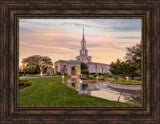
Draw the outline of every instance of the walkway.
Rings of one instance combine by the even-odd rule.
[[[105,99],[113,101],[118,101],[127,103],[128,102],[125,97],[126,96],[121,95],[120,93],[118,94],[112,93],[107,91],[101,90],[97,90],[99,91],[91,91],[91,96],[99,97]]]

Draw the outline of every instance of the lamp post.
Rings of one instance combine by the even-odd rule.
[[[127,77],[127,82],[129,78],[127,75],[126,79]]]
[[[80,87],[79,94],[83,94],[82,87],[82,80],[80,78]]]
[[[62,83],[64,83],[64,75],[62,75]]]

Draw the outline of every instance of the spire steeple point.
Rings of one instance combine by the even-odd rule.
[[[84,25],[83,27],[83,34],[84,32]]]
[[[91,62],[91,56],[88,56],[88,50],[86,48],[86,43],[84,33],[84,24],[83,27],[83,31],[81,43],[80,55],[76,57],[77,60],[84,63]]]
[[[84,31],[84,25],[83,27],[83,36],[82,40],[85,40]]]

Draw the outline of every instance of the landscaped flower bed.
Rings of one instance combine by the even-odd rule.
[[[141,85],[143,83],[141,81],[135,80],[129,80],[119,79],[115,79],[109,82],[119,84],[132,85]]]
[[[19,79],[19,88],[22,89],[29,86],[33,84],[32,80],[26,79]]]

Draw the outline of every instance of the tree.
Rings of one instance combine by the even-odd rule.
[[[124,77],[128,76],[132,77],[137,76],[141,76],[141,44],[136,44],[135,46],[126,48],[126,50],[127,50],[125,59],[126,59],[125,61],[121,61],[118,59],[117,58],[116,62],[112,62],[110,66],[110,69],[111,73],[115,74],[113,75],[118,75]]]
[[[83,63],[81,63],[81,69],[88,69],[88,68],[87,64]]]
[[[39,68],[41,76],[42,74],[44,69],[48,67],[51,67],[53,64],[51,60],[52,59],[46,56],[34,55],[23,59],[22,62],[23,66],[27,69],[34,71],[32,72],[36,71],[37,68]]]
[[[135,73],[134,73],[136,69],[135,65],[134,64],[134,63],[129,62],[131,61],[120,61],[118,58],[116,62],[112,62],[110,66],[110,70],[112,74],[120,76],[122,76],[124,79],[126,76],[133,77],[135,76]]]
[[[136,66],[136,71],[135,72],[136,76],[141,76],[141,59],[142,53],[141,55],[142,51],[141,44],[136,44],[136,45],[132,47],[127,47],[127,49],[126,47],[127,51],[125,59],[126,57],[126,61],[129,61]]]
[[[87,64],[83,63],[81,63],[81,73],[84,74],[89,74],[89,72]]]
[[[117,58],[116,62],[112,62],[110,65],[110,72],[115,75],[119,75],[123,72],[121,72],[122,66],[122,62],[118,59]]]

